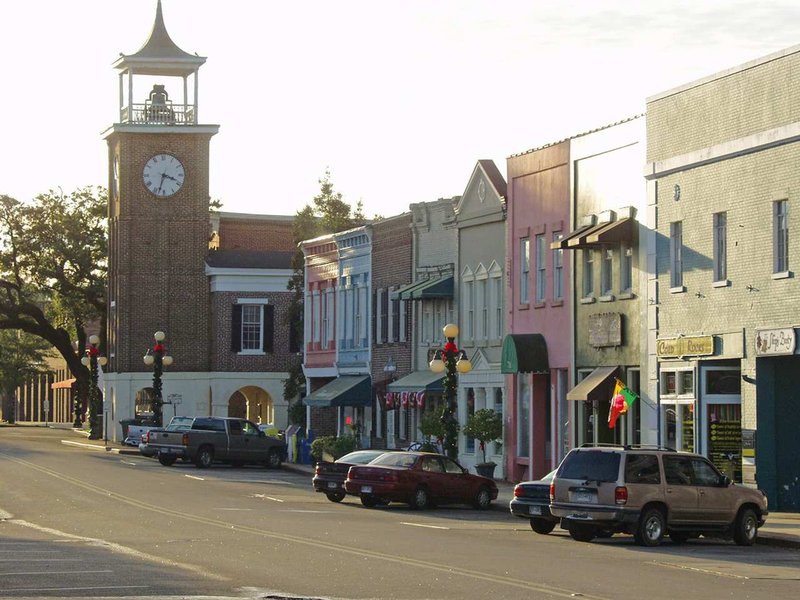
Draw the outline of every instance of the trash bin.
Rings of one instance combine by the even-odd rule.
[[[311,464],[311,443],[306,439],[300,439],[300,462],[303,464]]]
[[[128,438],[128,432],[130,425],[137,425],[137,419],[123,419],[119,421],[122,428],[122,439]]]

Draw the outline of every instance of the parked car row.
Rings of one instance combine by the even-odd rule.
[[[486,509],[497,498],[498,490],[496,483],[491,479],[471,474],[457,462],[441,454],[412,451],[362,450],[351,453],[333,462],[324,462],[317,465],[312,483],[316,491],[325,493],[330,501],[339,502],[348,494],[359,497],[363,505],[369,508],[394,502],[406,503],[417,510],[445,504],[468,504],[480,509]]]
[[[529,519],[532,530],[542,534],[550,533],[559,523],[575,540],[587,542],[596,537],[607,537],[616,533],[631,533],[637,543],[644,546],[658,546],[667,534],[674,543],[681,543],[698,536],[733,539],[737,545],[750,546],[756,541],[759,527],[763,525],[768,514],[768,500],[763,492],[733,483],[728,477],[720,473],[706,457],[662,448],[628,446],[601,447],[593,446],[573,449],[556,469],[541,480],[520,483],[515,487],[510,509],[512,515]]]

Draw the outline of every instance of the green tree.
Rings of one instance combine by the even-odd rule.
[[[38,337],[12,330],[0,330],[0,396],[2,396],[3,412],[9,422],[13,422],[16,416],[15,411],[15,393],[16,389],[34,377],[47,372],[45,361],[48,353],[51,349],[50,344]]]
[[[324,175],[319,181],[320,191],[313,199],[311,204],[305,206],[296,213],[293,225],[293,235],[295,244],[324,235],[343,231],[364,225],[367,221],[363,212],[363,207],[360,201],[353,207],[345,201],[342,194],[334,190],[330,172],[327,168]],[[288,312],[287,321],[293,327],[296,339],[303,340],[304,324],[303,304],[305,291],[304,268],[304,255],[299,247],[292,259],[293,274],[287,286],[294,295],[292,304]],[[289,402],[305,389],[305,380],[298,357],[296,368],[290,368],[289,375],[284,385],[284,398]]]
[[[466,437],[479,440],[480,444],[480,448],[483,454],[483,463],[486,463],[486,452],[485,448],[487,443],[497,441],[502,438],[503,428],[503,421],[501,416],[492,409],[480,409],[470,416],[462,430]]]
[[[80,427],[82,408],[87,401],[90,377],[89,370],[82,365],[73,345],[73,340],[77,340],[77,349],[86,348],[88,323],[100,323],[101,350],[105,348],[107,264],[107,195],[104,189],[89,186],[68,194],[52,191],[38,196],[29,204],[24,204],[8,196],[0,196],[0,330],[15,330],[39,337],[49,343],[64,359],[76,382],[75,424]]]

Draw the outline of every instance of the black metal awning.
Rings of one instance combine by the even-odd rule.
[[[549,363],[546,340],[542,334],[510,334],[505,336],[503,343],[501,359],[501,373],[510,374],[521,372],[530,373],[549,373]]]
[[[371,384],[371,377],[367,375],[359,375],[355,376],[341,376],[318,389],[303,399],[303,405],[312,407],[367,406],[371,404],[372,391]]]

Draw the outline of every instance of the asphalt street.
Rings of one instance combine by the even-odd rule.
[[[466,506],[419,512],[402,505],[367,510],[354,498],[335,505],[312,489],[307,474],[255,467],[199,469],[181,462],[170,468],[143,457],[85,451],[59,443],[64,433],[44,428],[0,428],[0,579],[0,596],[9,598],[148,597],[392,598],[420,600],[438,598],[677,598],[787,598],[800,596],[800,550],[765,546],[741,548],[729,542],[702,540],[676,547],[668,542],[657,549],[641,549],[626,535],[582,545],[559,530],[545,537],[533,533],[526,522],[501,511],[478,511]]]

